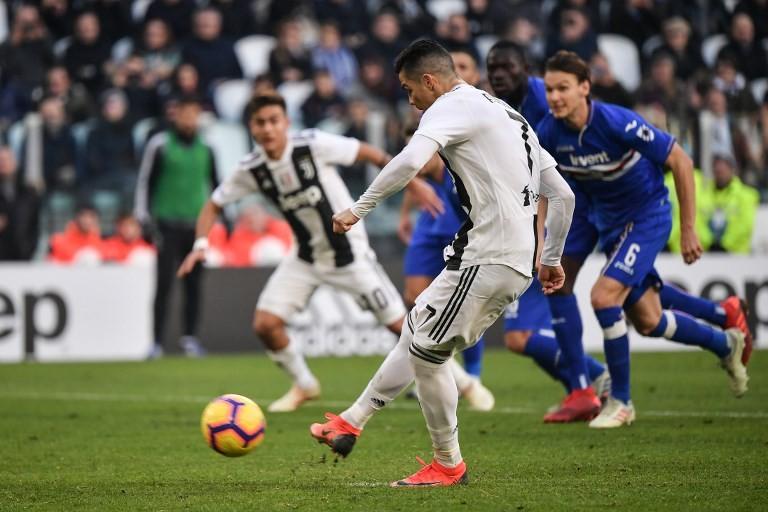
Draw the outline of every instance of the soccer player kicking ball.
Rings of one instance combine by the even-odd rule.
[[[411,104],[424,112],[418,128],[409,143],[386,167],[351,208],[333,216],[334,232],[347,233],[382,200],[405,186],[438,150],[453,177],[463,207],[468,217],[448,251],[446,267],[417,299],[398,342],[355,403],[339,416],[327,414],[328,422],[310,426],[311,435],[337,453],[347,456],[369,417],[394,399],[414,378],[434,450],[434,460],[409,477],[393,482],[393,486],[448,486],[467,482],[467,468],[459,450],[457,412],[458,393],[447,363],[455,352],[474,344],[510,303],[520,297],[531,283],[536,249],[536,213],[539,193],[549,198],[548,233],[542,253],[539,278],[546,294],[560,287],[564,279],[560,259],[573,208],[574,195],[559,173],[551,156],[540,147],[535,133],[522,116],[504,102],[459,80],[448,52],[432,40],[419,40],[409,45],[396,59],[395,70]]]
[[[647,336],[663,337],[681,343],[700,346],[716,354],[729,377],[732,390],[737,397],[747,392],[746,361],[748,357],[745,340],[750,335],[745,323],[725,330],[698,322],[689,316],[672,310],[663,310],[659,294],[662,282],[654,267],[655,258],[667,242],[671,228],[670,206],[662,172],[664,166],[671,167],[680,204],[682,256],[688,265],[699,259],[702,251],[694,230],[695,202],[691,161],[672,136],[652,126],[634,112],[617,106],[590,100],[589,66],[572,52],[560,51],[547,61],[544,76],[547,98],[551,111],[536,127],[542,146],[554,155],[561,170],[575,180],[575,186],[589,199],[602,246],[608,260],[591,293],[592,306],[604,333],[604,348],[612,382],[611,396],[597,417],[589,423],[591,428],[612,428],[631,424],[635,419],[635,409],[630,399],[629,346],[624,310],[628,313],[638,331]],[[736,305],[730,300],[733,314]]]
[[[194,247],[178,270],[179,277],[188,274],[204,259],[208,243],[206,237],[224,206],[253,193],[260,193],[272,202],[291,226],[298,247],[297,252],[283,261],[269,279],[257,303],[253,322],[254,330],[266,345],[268,354],[292,379],[293,384],[288,393],[267,407],[270,412],[291,412],[306,401],[320,396],[320,385],[309,369],[301,352],[287,335],[286,324],[293,314],[304,309],[318,286],[325,284],[352,294],[374,314],[380,323],[396,334],[400,335],[405,309],[399,294],[379,264],[369,244],[364,227],[360,225],[341,236],[332,232],[332,215],[352,204],[352,199],[335,166],[361,161],[383,166],[390,160],[387,154],[356,139],[310,130],[290,135],[285,101],[276,94],[255,97],[248,105],[249,130],[259,147],[243,159],[234,173],[215,190],[198,217]],[[410,188],[422,204],[437,214],[442,210],[442,204],[429,186],[418,180]]]

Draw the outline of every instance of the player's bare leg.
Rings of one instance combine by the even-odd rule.
[[[319,397],[320,393],[320,385],[309,369],[303,356],[298,348],[290,339],[287,333],[284,320],[278,316],[264,310],[257,309],[254,316],[253,328],[266,347],[269,357],[282,369],[289,375],[293,382],[292,386],[285,395],[268,406],[268,412],[289,412],[295,410],[304,402]]]

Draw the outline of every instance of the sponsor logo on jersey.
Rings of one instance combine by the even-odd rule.
[[[284,195],[279,197],[279,204],[281,209],[285,211],[291,211],[306,207],[314,207],[323,200],[323,194],[320,188],[316,185],[313,185],[305,189],[292,194]]]
[[[654,140],[655,136],[654,132],[650,128],[650,127],[646,125],[642,125],[641,127],[637,129],[636,134],[639,138],[646,142],[650,142]]]
[[[312,180],[315,175],[315,171],[313,163],[310,157],[306,157],[299,160],[298,163],[299,170],[301,171],[304,179],[307,180]]]
[[[598,164],[605,164],[610,163],[611,160],[606,151],[602,151],[602,152],[594,154],[584,155],[569,155],[570,161],[573,166],[586,167]]]

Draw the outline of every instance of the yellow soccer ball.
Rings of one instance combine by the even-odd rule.
[[[237,394],[227,394],[219,397],[210,402],[203,411],[201,422],[202,433],[208,445],[217,452],[228,457],[236,457],[244,455],[252,451],[263,442],[266,426],[266,420],[260,407],[254,402],[248,398]]]

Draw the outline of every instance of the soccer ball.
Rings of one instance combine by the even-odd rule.
[[[250,452],[262,443],[266,427],[266,421],[261,409],[255,402],[243,396],[235,394],[227,394],[219,397],[210,402],[203,411],[201,422],[202,433],[208,445],[217,452],[228,457],[236,457],[244,455]]]

